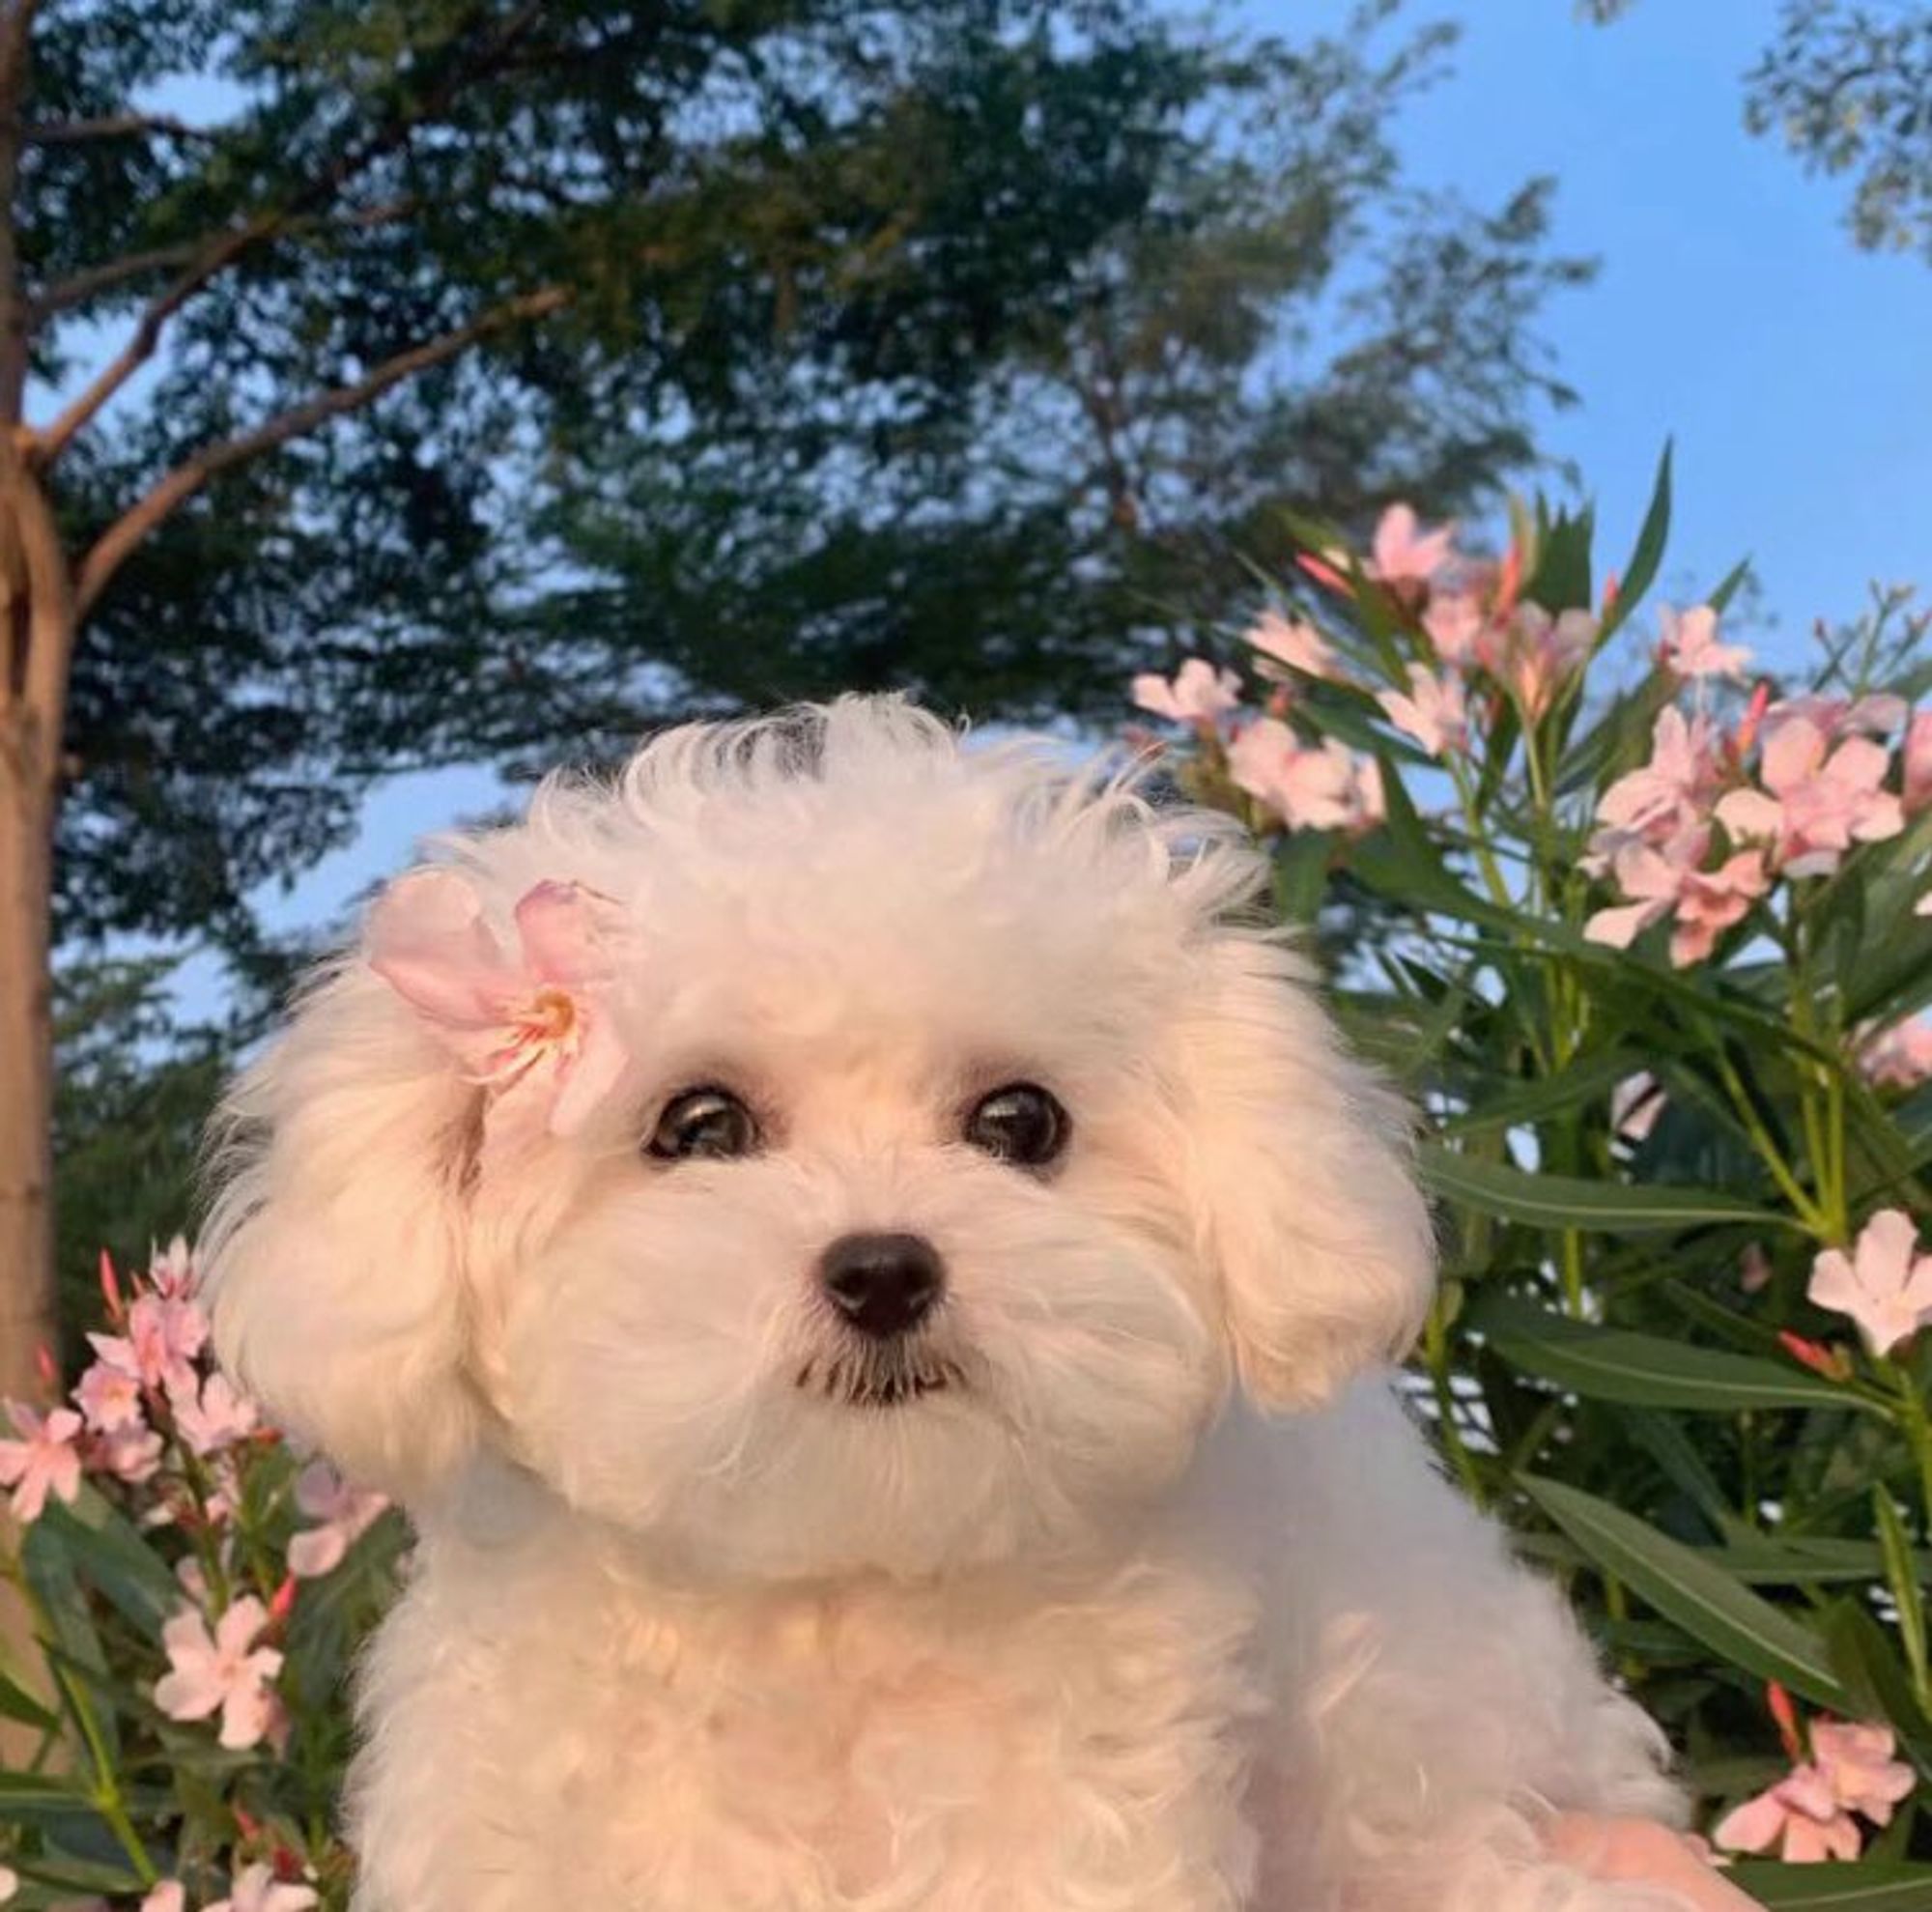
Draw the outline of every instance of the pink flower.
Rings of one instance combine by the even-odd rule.
[[[139,1484],[152,1478],[158,1469],[162,1452],[161,1437],[142,1424],[132,1428],[118,1429],[99,1438],[93,1445],[90,1464],[128,1484]]]
[[[180,1882],[169,1880],[156,1885],[141,1901],[140,1912],[185,1912],[185,1890]]]
[[[526,1084],[538,1088],[551,1134],[573,1133],[621,1074],[627,1056],[601,998],[612,968],[603,945],[592,893],[574,883],[543,882],[526,891],[514,909],[519,951],[509,954],[484,920],[481,900],[469,881],[450,871],[425,870],[404,876],[390,886],[370,912],[367,936],[370,962],[478,1079],[502,1097]]]
[[[1425,532],[1412,508],[1406,503],[1395,503],[1383,511],[1374,534],[1371,558],[1364,568],[1366,575],[1393,587],[1407,584],[1426,585],[1453,557],[1453,525]]]
[[[141,1295],[128,1310],[125,1338],[92,1333],[87,1337],[99,1359],[146,1387],[188,1391],[196,1384],[194,1361],[206,1344],[209,1330],[206,1317],[196,1302],[178,1292]]]
[[[1908,1089],[1932,1076],[1932,1023],[1922,1018],[1909,1018],[1864,1035],[1858,1044],[1857,1059],[1861,1071],[1872,1084]]]
[[[1319,630],[1305,619],[1286,616],[1272,609],[1264,612],[1243,635],[1243,642],[1274,663],[1315,678],[1332,679],[1337,675],[1335,651]],[[1282,673],[1265,664],[1260,667],[1263,675],[1278,679]]]
[[[1766,1852],[1781,1844],[1781,1858],[1790,1863],[1814,1863],[1828,1858],[1854,1859],[1859,1855],[1862,1840],[1855,1821],[1838,1804],[1828,1781],[1814,1764],[1802,1764],[1765,1792],[1736,1808],[1713,1829],[1715,1842],[1732,1850]]]
[[[1721,645],[1718,641],[1718,613],[1709,606],[1698,606],[1680,614],[1666,604],[1660,607],[1661,639],[1660,655],[1666,669],[1680,680],[1719,677],[1740,682],[1752,654],[1747,647]]]
[[[1910,709],[1902,698],[1889,694],[1871,694],[1852,699],[1807,695],[1777,701],[1767,708],[1763,720],[1767,735],[1786,722],[1809,723],[1833,740],[1845,735],[1879,737],[1889,734],[1906,725]]]
[[[1903,1211],[1891,1209],[1875,1213],[1861,1233],[1851,1258],[1839,1249],[1825,1250],[1815,1258],[1807,1292],[1814,1304],[1848,1315],[1857,1323],[1869,1350],[1876,1356],[1886,1356],[1932,1321],[1932,1256],[1918,1256],[1915,1225]]]
[[[1794,1721],[1786,1723],[1786,1738],[1796,1763],[1791,1773],[1764,1793],[1734,1810],[1715,1830],[1716,1841],[1732,1849],[1763,1852],[1781,1842],[1783,1859],[1797,1863],[1857,1858],[1862,1837],[1851,1813],[1858,1812],[1880,1827],[1889,1823],[1895,1807],[1910,1794],[1916,1782],[1912,1767],[1894,1758],[1895,1741],[1890,1727],[1821,1720],[1811,1727],[1811,1760],[1796,1759],[1801,1749]]]
[[[260,1600],[251,1595],[235,1600],[217,1621],[212,1638],[200,1612],[185,1609],[166,1622],[162,1636],[172,1669],[155,1686],[155,1700],[169,1717],[178,1721],[199,1721],[220,1711],[219,1744],[234,1751],[251,1747],[266,1738],[271,1722],[273,1696],[269,1685],[282,1669],[281,1652],[255,1644],[270,1618]]]
[[[1602,874],[1620,850],[1644,842],[1659,846],[1699,826],[1719,785],[1719,770],[1709,720],[1701,715],[1689,720],[1675,707],[1666,707],[1656,720],[1650,762],[1617,780],[1604,793],[1596,813],[1601,828],[1593,838],[1582,867],[1591,874]]]
[[[1535,723],[1551,706],[1559,690],[1578,671],[1594,647],[1599,624],[1589,612],[1568,609],[1553,618],[1540,605],[1526,601],[1518,604],[1505,624],[1487,626],[1477,637],[1479,662],[1511,693],[1526,723]]]
[[[1889,1727],[1819,1720],[1811,1727],[1812,1756],[1841,1805],[1880,1826],[1889,1824],[1895,1807],[1911,1793],[1917,1781],[1912,1767],[1893,1758],[1896,1738]]]
[[[1216,669],[1201,658],[1190,658],[1182,663],[1172,683],[1155,672],[1135,675],[1131,687],[1133,700],[1139,708],[1177,723],[1212,725],[1221,716],[1239,704],[1240,679],[1234,671]]]
[[[1477,660],[1478,641],[1488,619],[1476,595],[1466,591],[1444,591],[1433,593],[1422,614],[1422,625],[1439,660],[1446,665],[1464,668]]]
[[[1752,901],[1766,893],[1770,883],[1757,851],[1740,851],[1713,871],[1702,871],[1696,867],[1708,845],[1708,832],[1695,829],[1661,848],[1640,842],[1619,850],[1612,862],[1614,877],[1630,903],[1598,911],[1584,926],[1586,938],[1624,949],[1648,926],[1673,913],[1677,922],[1668,950],[1673,966],[1683,967],[1709,957],[1719,934],[1748,914]]]
[[[6,1409],[19,1439],[0,1441],[0,1486],[10,1487],[12,1512],[23,1524],[39,1519],[50,1492],[64,1503],[73,1502],[81,1481],[81,1461],[74,1441],[82,1429],[82,1417],[69,1409],[56,1409],[43,1416],[23,1403],[8,1401]]]
[[[195,1282],[191,1249],[185,1237],[177,1234],[165,1248],[152,1250],[147,1279],[150,1288],[166,1299],[186,1298]]]
[[[71,1393],[90,1429],[109,1434],[145,1425],[140,1377],[116,1361],[102,1358],[90,1364]]]
[[[309,1886],[278,1880],[270,1865],[259,1862],[249,1865],[232,1879],[231,1896],[209,1906],[206,1912],[304,1912],[318,1903],[317,1894]]]
[[[1431,756],[1438,757],[1467,749],[1467,727],[1463,689],[1460,680],[1450,674],[1439,677],[1421,665],[1408,665],[1410,696],[1392,691],[1379,693],[1377,699],[1397,728],[1419,743]]]
[[[1717,804],[1717,817],[1733,836],[1769,843],[1774,863],[1794,877],[1831,873],[1855,842],[1874,842],[1899,834],[1905,824],[1899,799],[1880,787],[1889,764],[1885,748],[1863,737],[1852,737],[1831,750],[1827,731],[1802,716],[1768,726],[1758,772],[1768,793],[1748,789],[1730,792]]]
[[[213,1374],[201,1383],[198,1392],[191,1390],[170,1397],[176,1424],[184,1439],[196,1455],[208,1457],[252,1435],[260,1424],[259,1409],[251,1399],[236,1390],[224,1375]]]
[[[1932,708],[1913,715],[1908,728],[1903,749],[1903,809],[1908,815],[1916,814],[1932,805]]]
[[[1378,767],[1372,759],[1359,759],[1336,739],[1326,739],[1320,746],[1304,747],[1287,726],[1265,717],[1247,725],[1229,747],[1229,768],[1235,783],[1276,813],[1290,829],[1363,829],[1379,820],[1385,813]]]
[[[18,1890],[19,1882],[18,1875],[9,1868],[0,1864],[0,1904],[4,1904],[14,1897]]]
[[[334,1570],[357,1539],[390,1504],[384,1495],[349,1486],[327,1462],[317,1461],[304,1469],[296,1485],[296,1499],[300,1511],[323,1524],[297,1534],[289,1545],[288,1561],[291,1573],[299,1578],[318,1578]]]

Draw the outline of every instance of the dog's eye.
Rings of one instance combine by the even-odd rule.
[[[1070,1131],[1070,1120],[1062,1104],[1046,1090],[1033,1083],[1010,1083],[990,1093],[973,1108],[965,1123],[964,1139],[1001,1161],[1026,1167],[1043,1167],[1063,1154]]]
[[[647,1154],[664,1160],[728,1159],[754,1154],[761,1140],[757,1122],[744,1102],[724,1089],[699,1086],[680,1093],[666,1105],[647,1145]]]

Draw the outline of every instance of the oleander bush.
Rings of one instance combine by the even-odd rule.
[[[1691,606],[1648,605],[1669,523],[1668,459],[1622,576],[1597,574],[1593,518],[1519,506],[1488,555],[1393,507],[1364,553],[1301,524],[1290,575],[1225,651],[1134,682],[1134,700],[1163,726],[1135,739],[1189,795],[1240,816],[1273,850],[1275,906],[1319,950],[1350,1028],[1425,1112],[1420,1167],[1440,1207],[1445,1278],[1417,1360],[1417,1394],[1453,1474],[1567,1584],[1620,1675],[1672,1732],[1708,1833],[1749,1890],[1774,1902],[1926,1912],[1932,1897],[1932,1683],[1925,1613],[1932,1525],[1932,717],[1926,615],[1893,588],[1853,629],[1823,633],[1802,672],[1767,673],[1720,627],[1742,570]]]
[[[1156,775],[1244,820],[1272,851],[1275,906],[1320,956],[1346,1021],[1424,1111],[1420,1166],[1440,1206],[1445,1279],[1415,1365],[1414,1391],[1453,1474],[1570,1590],[1619,1674],[1672,1732],[1707,1835],[1748,1889],[1774,1904],[1920,1912],[1932,1906],[1932,1686],[1923,1588],[1932,1555],[1932,716],[1925,616],[1892,590],[1789,679],[1759,671],[1721,628],[1738,575],[1685,609],[1647,605],[1668,529],[1667,464],[1622,577],[1596,580],[1591,518],[1519,507],[1488,554],[1392,508],[1365,553],[1297,525],[1298,557],[1226,651],[1135,682]],[[20,1542],[1,1566],[32,1617],[35,1663],[0,1666],[0,1727],[22,1751],[0,1770],[0,1899],[17,1908],[103,1903],[158,1912],[283,1912],[345,1906],[353,1867],[332,1817],[349,1741],[344,1674],[406,1565],[407,1533],[382,1502],[292,1452],[210,1365],[187,1249],[180,1242],[127,1280],[106,1264],[92,1361],[55,1411],[14,1406],[0,1462]]]

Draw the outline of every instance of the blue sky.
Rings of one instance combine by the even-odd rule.
[[[1776,23],[1770,0],[1642,0],[1621,23],[1602,29],[1577,19],[1569,0],[1463,0],[1466,31],[1452,78],[1412,108],[1398,137],[1418,183],[1453,185],[1492,206],[1533,173],[1559,179],[1556,240],[1564,249],[1602,257],[1599,282],[1561,300],[1547,326],[1563,374],[1584,403],[1549,421],[1544,442],[1585,473],[1611,553],[1625,551],[1646,501],[1658,453],[1667,437],[1676,440],[1678,502],[1664,585],[1680,601],[1711,586],[1744,555],[1753,557],[1772,629],[1756,639],[1774,659],[1792,659],[1815,616],[1856,613],[1869,580],[1932,579],[1932,269],[1914,258],[1858,253],[1839,223],[1843,184],[1809,180],[1779,145],[1744,132],[1741,78]],[[272,924],[312,925],[332,919],[368,881],[402,865],[418,836],[501,800],[495,778],[476,770],[403,780],[372,797],[360,840],[263,902]],[[1247,0],[1238,16],[1287,35],[1337,23],[1350,10],[1343,0]],[[188,1007],[213,1002],[213,972],[194,964],[184,994]],[[1409,8],[1417,19],[1458,10]]]

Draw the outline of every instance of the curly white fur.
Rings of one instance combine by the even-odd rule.
[[[363,1855],[362,1912],[1634,1912],[1663,1899],[1585,1880],[1543,1857],[1539,1831],[1552,1810],[1674,1814],[1658,1732],[1605,1685],[1566,1612],[1433,1471],[1379,1366],[1407,1343],[1431,1289],[1430,1234],[1390,1099],[1341,1050],[1281,942],[1238,921],[1262,864],[1213,817],[1151,808],[1131,783],[1069,780],[1041,747],[975,748],[897,700],[853,700],[755,725],[677,730],[645,748],[615,785],[553,781],[522,825],[444,844],[500,927],[532,884],[562,878],[614,899],[628,927],[618,998],[631,1073],[590,1127],[475,1172],[478,1090],[355,951],[327,970],[231,1101],[227,1182],[206,1244],[223,1357],[291,1426],[407,1500],[423,1537],[413,1579],[367,1666],[352,1829]],[[831,1239],[854,1228],[918,1232],[944,1256],[950,1286],[926,1339],[965,1384],[882,1410],[802,1385],[842,1344],[810,1272]],[[961,1110],[1010,1078],[1044,1082],[1072,1114],[1072,1148],[1052,1175],[1033,1177],[963,1145]],[[726,1083],[759,1113],[768,1145],[748,1159],[664,1164],[639,1152],[665,1101],[690,1083]]]

